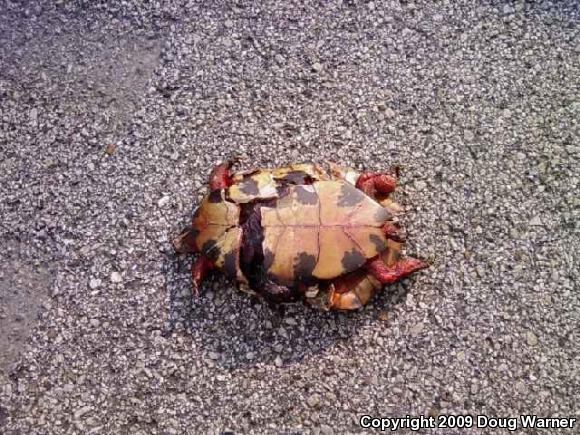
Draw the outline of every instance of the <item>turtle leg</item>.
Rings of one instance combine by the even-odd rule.
[[[294,302],[299,299],[299,294],[296,290],[286,286],[280,285],[270,280],[271,279],[264,278],[263,287],[263,295],[266,300],[271,303],[287,303]]]
[[[230,159],[214,167],[209,177],[209,184],[210,190],[223,189],[229,187],[232,183],[231,175],[230,170],[233,165],[238,159]]]
[[[363,172],[358,178],[356,182],[356,187],[362,190],[366,194],[374,198],[377,193],[384,195],[388,194],[394,191],[396,187],[397,179],[396,168],[394,174],[373,172]]]
[[[330,309],[347,310],[353,310],[358,309],[367,303],[374,294],[376,290],[383,286],[382,285],[372,281],[364,270],[359,270],[337,278],[330,284],[329,303]]]
[[[182,254],[186,254],[198,252],[195,242],[196,231],[192,227],[188,227],[180,233],[177,237],[173,239],[173,246],[176,252]]]
[[[193,294],[197,297],[199,294],[199,287],[201,283],[207,274],[207,272],[211,270],[215,267],[214,263],[205,256],[201,255],[196,259],[192,265],[191,271],[192,275],[192,280]]]
[[[405,238],[401,228],[398,224],[392,221],[387,221],[382,228],[387,238],[395,241],[401,243],[405,242]]]
[[[410,257],[401,257],[396,262],[391,265],[387,265],[382,259],[378,258],[368,261],[365,266],[368,272],[377,280],[384,284],[390,284],[395,282],[404,277],[409,275],[414,272],[424,268],[429,267],[427,263],[418,259]]]

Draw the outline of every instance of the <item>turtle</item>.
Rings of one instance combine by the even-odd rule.
[[[216,269],[238,283],[241,290],[262,298],[271,304],[290,303],[302,301],[324,310],[353,310],[362,307],[383,287],[428,266],[425,260],[401,255],[404,239],[400,227],[393,218],[403,210],[390,197],[396,186],[399,175],[398,167],[385,172],[359,172],[351,168],[329,163],[325,167],[314,163],[300,163],[274,168],[260,168],[232,173],[235,160],[231,158],[214,167],[209,178],[209,191],[194,212],[191,224],[173,240],[174,249],[181,254],[198,253],[191,270],[194,295],[198,295],[201,282],[209,271]]]

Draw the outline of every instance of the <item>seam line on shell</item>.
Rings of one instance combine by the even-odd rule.
[[[359,250],[363,255],[366,259],[366,255],[364,250],[355,238],[348,232],[346,228],[343,228],[343,231],[352,242],[357,246]]]
[[[320,242],[322,223],[321,217],[322,211],[322,202],[318,191],[316,187],[315,183],[313,183],[313,188],[317,196],[318,204],[318,218],[319,224],[317,234],[317,256],[315,265],[312,271],[312,272],[317,268],[320,257],[321,246]]]
[[[275,212],[278,220],[282,225],[280,225],[278,226],[286,227],[288,226],[282,219],[279,212],[279,202],[277,199],[276,204],[276,206],[272,208]],[[273,226],[275,225],[270,225]]]
[[[282,232],[276,240],[274,245],[272,251],[271,251],[275,257],[279,243],[286,231],[287,227],[287,225],[275,225],[277,226],[270,225],[269,227],[283,228]],[[275,211],[277,217],[280,222],[283,223],[283,222],[279,214],[278,200],[276,200],[276,206],[274,207],[265,207]],[[261,222],[262,229],[264,236],[264,240],[262,246],[263,251],[265,252],[265,248],[266,238],[264,232],[264,228]],[[272,263],[271,267],[274,264]]]
[[[330,225],[316,224],[294,224],[290,225],[268,225],[268,227],[275,228],[283,227],[286,228],[290,227],[291,228],[318,228],[316,227],[325,228],[379,228],[379,226],[372,225],[352,224],[334,224]]]
[[[274,246],[273,250],[274,260],[272,263],[272,265],[274,264],[275,260],[276,253],[278,249],[278,246],[280,242],[280,240],[282,240],[284,235],[286,231],[286,228],[284,228],[284,229],[277,239]]]
[[[201,253],[205,256],[207,256],[209,253],[218,248],[221,248],[222,245],[217,243],[213,245],[212,248],[205,253]],[[235,226],[237,225],[232,225],[228,227],[227,227],[225,231],[224,230],[224,235],[232,229],[237,227]],[[225,228],[225,225],[224,226]]]
[[[348,221],[350,221],[351,217],[357,212],[358,212],[360,208],[364,205],[364,201],[365,201],[364,199],[358,204],[347,214],[346,219]]]

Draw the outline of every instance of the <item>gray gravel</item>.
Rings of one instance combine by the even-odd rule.
[[[191,433],[233,431],[239,433],[354,433],[361,414],[384,416],[455,414],[580,416],[579,300],[580,82],[579,8],[577,2],[358,2],[208,2],[204,7],[195,2],[15,2],[0,0],[0,345],[11,350],[0,362],[0,432],[5,433]],[[398,162],[404,168],[399,198],[407,207],[408,252],[435,258],[434,266],[387,290],[359,313],[320,313],[299,305],[277,312],[247,297],[219,276],[205,283],[201,299],[190,300],[189,259],[173,256],[169,241],[186,223],[202,193],[210,166],[233,153],[244,155],[243,168],[329,158],[378,171]],[[481,433],[476,429],[446,433]]]

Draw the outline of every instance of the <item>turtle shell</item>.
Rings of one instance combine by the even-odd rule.
[[[259,170],[248,173],[241,173],[235,174],[232,178],[233,184],[227,189],[227,195],[230,200],[239,203],[247,203],[259,199],[269,199],[278,197],[275,181],[271,171],[263,170]]]
[[[243,233],[240,223],[241,205],[260,200],[266,200],[279,197],[279,188],[288,185],[300,184],[329,177],[319,166],[312,164],[296,164],[291,166],[269,169],[260,169],[232,174],[232,183],[228,188],[215,190],[205,197],[200,204],[194,216],[192,224],[192,234],[195,246],[200,253],[214,262],[215,266],[223,271],[226,275],[243,283],[247,283],[247,279],[242,272],[240,265],[240,255]]]
[[[274,205],[261,207],[261,221],[264,235],[263,246],[265,269],[272,279],[284,285],[291,285],[297,282],[307,282],[314,279],[328,280],[353,271],[359,268],[369,259],[383,252],[388,245],[382,227],[390,217],[390,212],[348,182],[324,180],[305,185],[293,185],[288,187]]]
[[[239,203],[246,203],[254,201],[258,199],[270,199],[279,197],[279,187],[290,184],[296,185],[308,183],[315,180],[329,179],[325,171],[317,165],[311,164],[295,164],[289,166],[270,169],[267,168],[235,173],[232,177],[232,184],[227,191],[227,197],[232,201]]]
[[[225,200],[225,190],[214,190],[204,198],[194,215],[192,225],[196,248],[209,259],[228,276],[246,282],[239,266],[239,254],[242,238],[242,230],[239,226],[240,207],[236,204]]]
[[[338,279],[342,281],[340,286],[335,285],[335,283],[331,282],[328,289],[328,306],[340,310],[350,310],[359,308],[367,303],[377,290],[381,289],[383,285],[375,278],[364,270],[358,270],[347,275],[343,278]],[[401,243],[391,240],[387,240],[387,249],[381,253],[381,258],[387,266],[392,266],[400,256]]]

